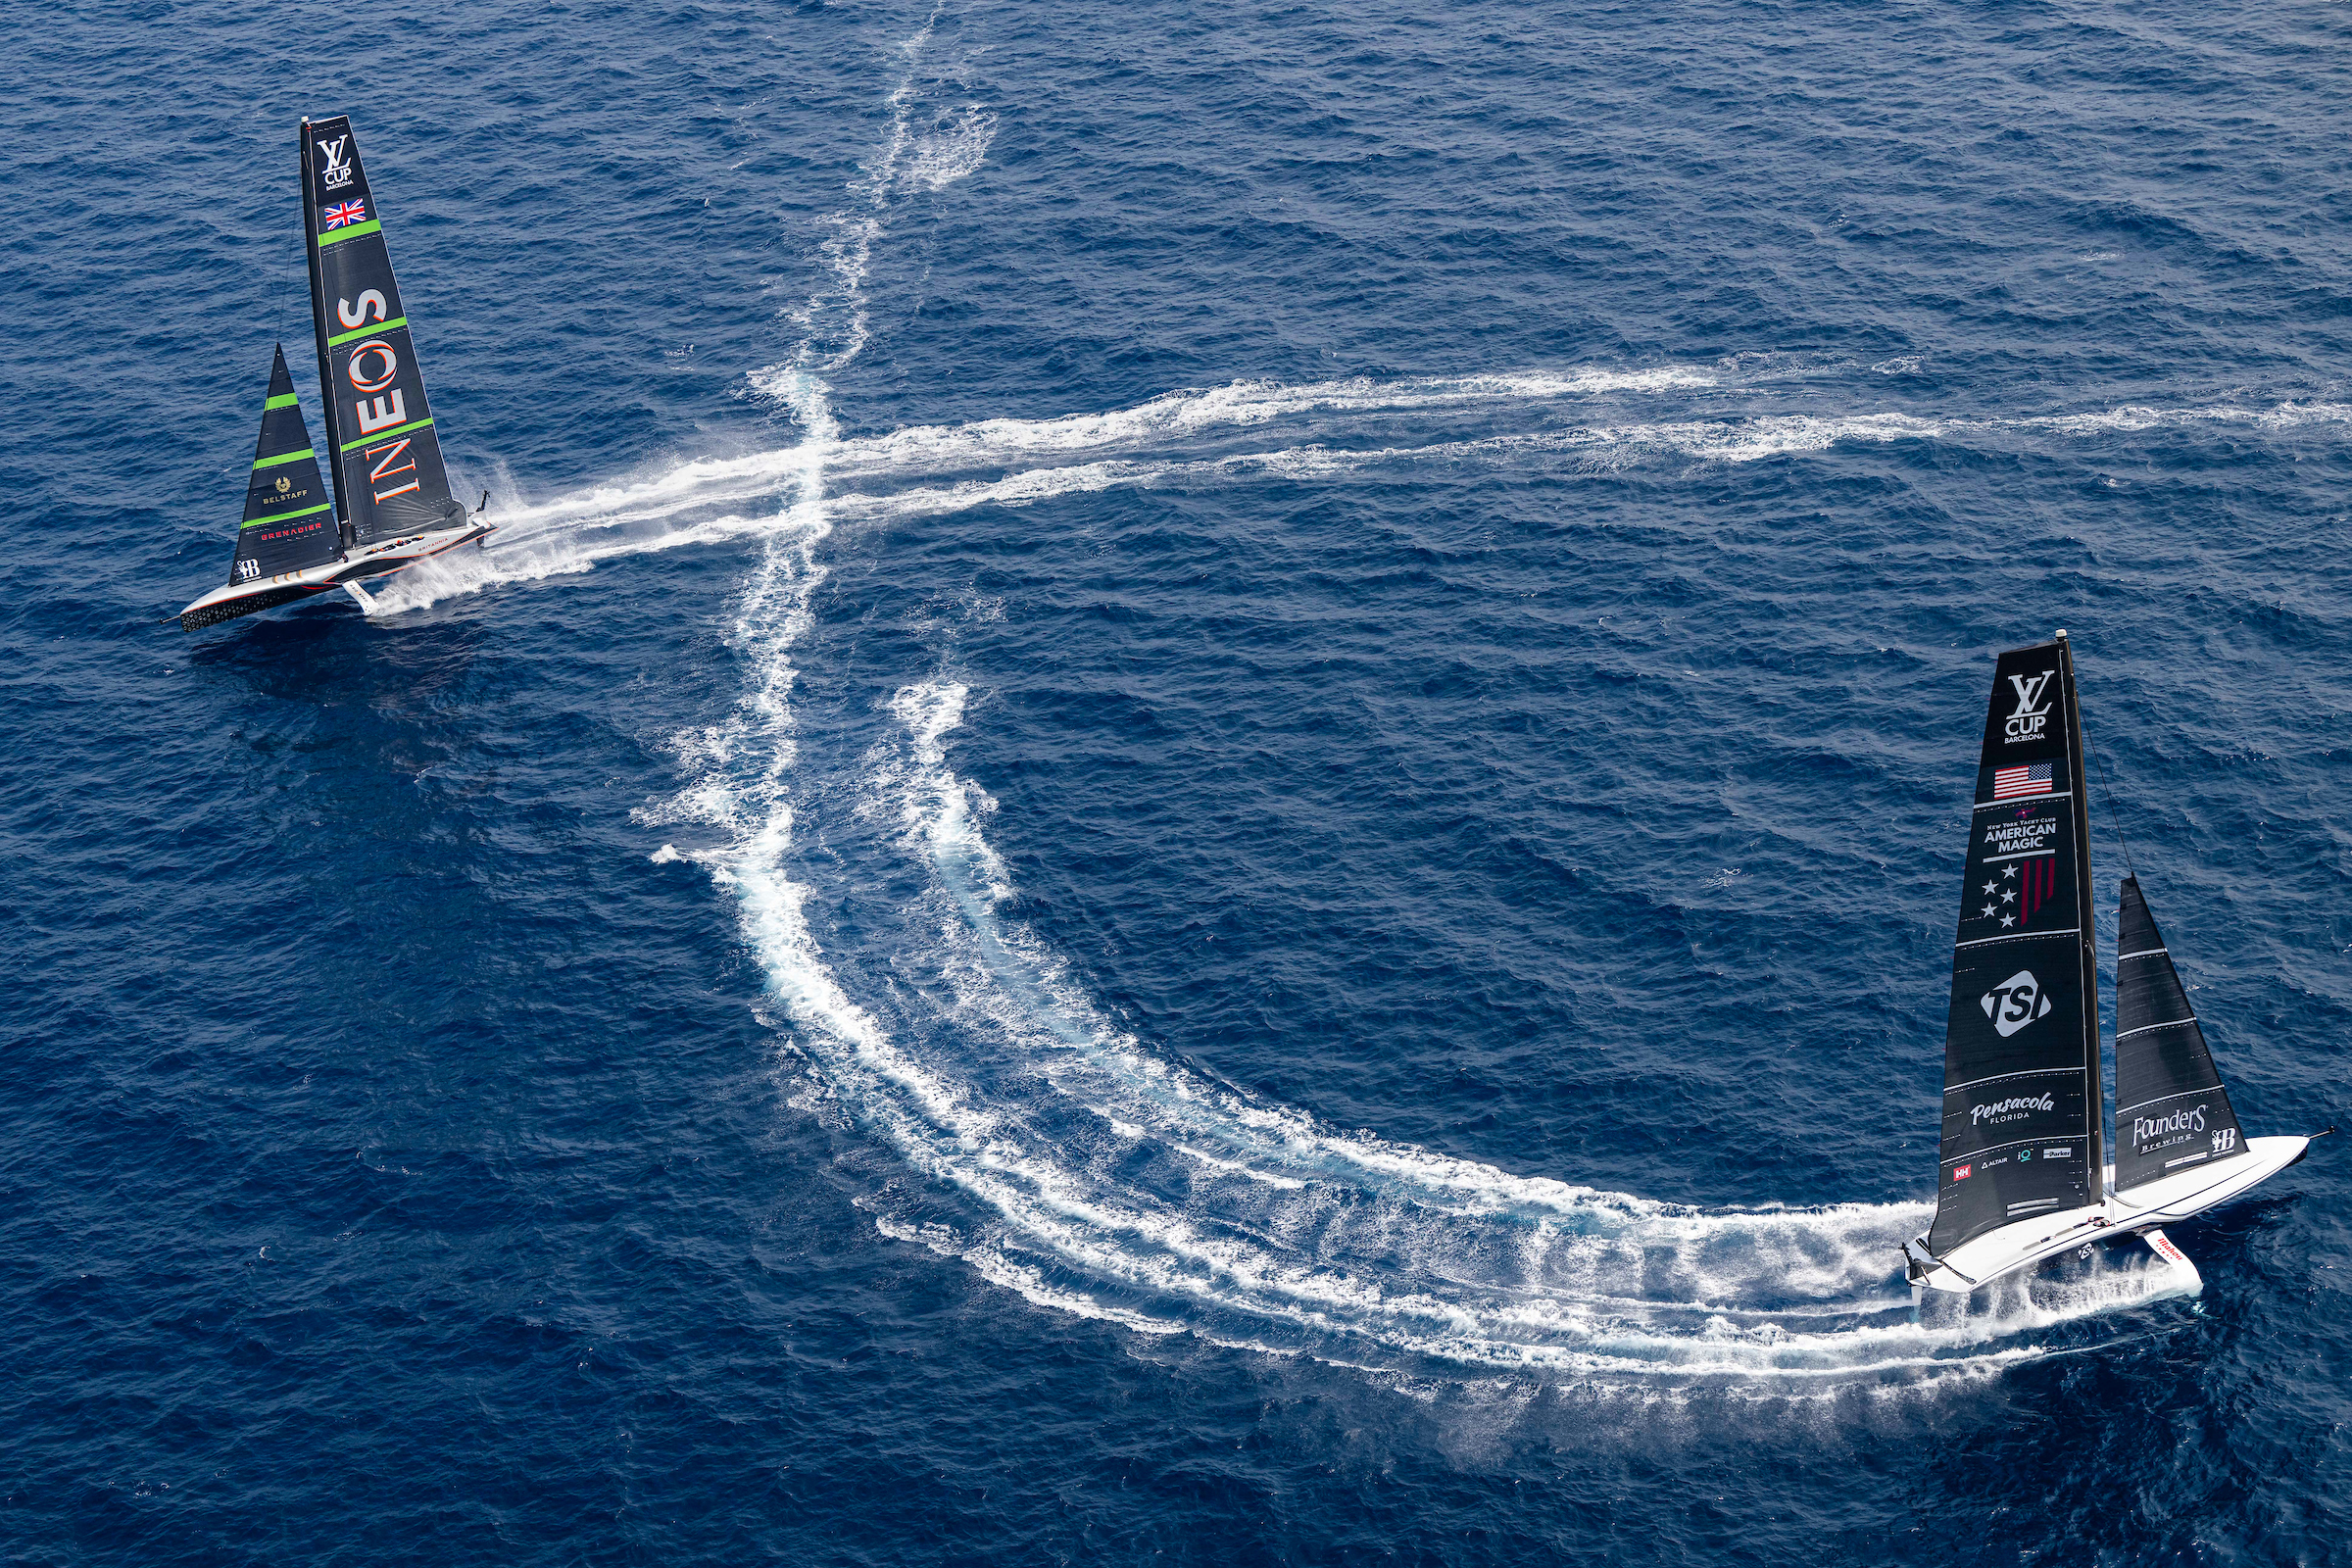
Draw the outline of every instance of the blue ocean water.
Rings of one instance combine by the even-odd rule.
[[[0,1533],[11,1562],[2328,1563],[2345,1552],[2347,1181],[2337,1148],[2173,1233],[2206,1279],[2192,1301],[2125,1250],[1958,1311],[1916,1311],[1894,1250],[1930,1213],[1953,894],[1992,652],[2069,628],[2114,801],[2095,828],[2105,957],[2128,845],[2251,1133],[2311,1132],[2338,1117],[2352,1002],[2346,486],[2352,473],[2343,8],[2127,5],[1253,6],[194,7],[156,2],[16,14],[0,215],[0,463],[18,520],[6,572],[9,1070],[0,1083]],[[158,622],[224,575],[272,341],[308,343],[293,130],[302,113],[354,116],[461,493],[491,490],[494,548],[390,584],[379,615],[318,603],[190,635]]]

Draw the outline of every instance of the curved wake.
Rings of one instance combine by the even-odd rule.
[[[855,361],[867,340],[863,276],[895,208],[978,169],[996,121],[975,104],[939,112],[928,135],[912,126],[926,27],[908,42],[888,133],[824,245],[825,285],[784,315],[804,333],[797,353],[752,379],[801,429],[795,445],[692,461],[503,513],[495,549],[411,571],[379,595],[386,613],[491,585],[584,570],[609,558],[744,538],[762,545],[732,617],[748,686],[728,720],[676,739],[693,783],[647,820],[703,823],[720,844],[693,854],[739,902],[742,924],[820,1088],[920,1177],[870,1199],[879,1229],[956,1258],[1033,1302],[1132,1327],[1389,1369],[1486,1367],[1593,1382],[1761,1378],[1784,1390],[1822,1381],[1983,1374],[2040,1351],[2034,1332],[2168,1289],[2169,1271],[2106,1264],[2070,1286],[2012,1291],[1988,1310],[1922,1322],[1899,1277],[1895,1249],[1927,1221],[1927,1203],[1706,1212],[1533,1177],[1325,1126],[1300,1111],[1259,1102],[1162,1059],[1102,1018],[1053,954],[1002,910],[1012,890],[979,824],[994,803],[946,765],[943,737],[963,721],[964,688],[948,680],[908,683],[892,702],[898,731],[860,764],[865,816],[886,821],[924,888],[911,914],[927,945],[911,956],[939,1017],[895,1028],[853,997],[813,939],[790,862],[799,822],[793,662],[835,528],[1132,486],[1315,482],[1389,465],[1468,464],[1553,473],[1662,462],[1732,464],[1827,451],[1842,443],[2072,438],[2166,426],[2343,424],[2352,405],[2291,404],[1946,419],[1902,413],[1729,415],[1612,422],[1577,417],[1603,400],[1738,396],[1771,374],[1726,366],[1231,386],[1167,394],[1113,412],[841,436],[824,377]]]
[[[892,704],[903,737],[865,760],[869,805],[894,817],[899,842],[930,874],[917,921],[938,940],[926,954],[958,1051],[938,1055],[900,1039],[839,989],[774,864],[719,851],[720,875],[745,893],[746,926],[826,1092],[954,1200],[895,1190],[874,1201],[879,1228],[956,1258],[1037,1303],[1155,1333],[1189,1332],[1229,1345],[1396,1369],[1474,1365],[1555,1377],[1809,1380],[1984,1371],[2041,1352],[2019,1336],[2168,1290],[2166,1271],[2112,1265],[2070,1287],[2016,1291],[1984,1315],[1920,1323],[1894,1262],[1897,1247],[1927,1223],[1927,1203],[1706,1212],[1538,1178],[1326,1127],[1298,1110],[1259,1102],[1159,1058],[1105,1021],[1026,930],[998,916],[1012,890],[977,823],[991,803],[946,765],[942,737],[961,721],[964,688],[935,681],[903,688]]]

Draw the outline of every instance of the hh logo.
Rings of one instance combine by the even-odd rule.
[[[323,160],[322,172],[324,189],[333,191],[352,184],[355,175],[346,151],[348,136],[329,141],[320,140],[316,144]]]
[[[2052,1004],[2031,971],[2022,970],[1985,994],[1981,1000],[1982,1006],[2001,1037],[2007,1038],[2050,1011]]]
[[[2056,671],[2052,670],[2030,676],[2012,675],[2010,679],[2017,698],[2016,708],[2006,721],[2005,735],[2008,742],[2043,739],[2051,704],[2044,697]]]

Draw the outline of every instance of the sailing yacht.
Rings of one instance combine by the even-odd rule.
[[[2160,1228],[2230,1199],[2304,1157],[2310,1137],[2245,1137],[2136,876],[2121,882],[2117,972],[2115,1150],[2107,1155],[2083,744],[2071,645],[2062,629],[2052,642],[2000,654],[1984,733],[1954,955],[1946,1040],[1938,1204],[1929,1231],[1902,1249],[1912,1284],[1962,1293],[2094,1241],[2139,1236],[2195,1289],[2196,1271]]]
[[[379,208],[368,182],[348,117],[301,122],[300,159],[314,325],[325,427],[329,498],[280,346],[274,359],[229,582],[189,604],[177,616],[183,629],[198,629],[341,587],[366,608],[371,603],[360,584],[492,533],[451,494],[410,325],[388,256]]]

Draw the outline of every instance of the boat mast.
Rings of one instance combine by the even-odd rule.
[[[305,245],[327,452],[339,530],[339,548],[348,548],[349,512],[344,493],[343,466],[341,462],[342,440],[337,418],[337,401],[332,386],[318,238],[318,225],[314,187],[309,117],[304,115],[299,130]]]
[[[2071,645],[2063,627],[2056,631],[2068,723],[2070,782],[2076,796],[2074,815],[2078,907],[2081,911],[2078,942],[2082,976],[2083,1053],[2088,1131],[2088,1177],[2093,1204],[2105,1201],[2105,1136],[2106,1104],[2101,1065],[2094,908],[2088,817],[2089,797],[2085,782],[2083,734]]]

